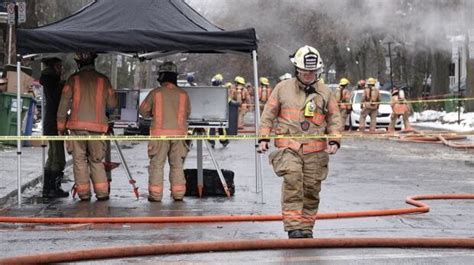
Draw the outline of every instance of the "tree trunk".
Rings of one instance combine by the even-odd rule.
[[[432,75],[432,84],[431,95],[441,95],[449,93],[449,65],[451,61],[449,54],[445,52],[436,51],[432,51],[431,55],[432,67],[431,71]]]

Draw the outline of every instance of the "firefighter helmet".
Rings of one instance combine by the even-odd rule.
[[[367,81],[367,85],[374,86],[376,85],[377,81],[376,79],[371,77],[372,78],[368,78]]]
[[[341,86],[345,86],[351,83],[350,82],[347,78],[342,78],[340,81],[339,85]]]
[[[236,82],[234,83],[240,84],[245,86],[245,82],[246,83],[244,78],[240,76],[236,76],[234,80]]]
[[[212,85],[215,86],[221,86],[223,81],[223,76],[220,74],[216,74],[211,80]]]
[[[269,86],[270,84],[268,78],[264,77],[261,77],[259,80],[261,85]]]
[[[291,77],[293,76],[289,73],[285,73],[285,74],[279,77],[279,78],[281,81],[285,80],[293,78]]]
[[[222,82],[223,81],[223,77],[222,74],[216,74],[212,79],[212,80],[217,81],[221,81]]]
[[[171,73],[178,74],[177,65],[174,63],[170,61],[166,61],[168,62],[165,62],[159,66],[159,70],[158,73],[164,73],[166,72]]]
[[[396,96],[395,95],[399,94],[399,89],[397,87],[393,87],[392,91],[391,92],[392,96]]]
[[[232,87],[232,83],[230,82],[228,82],[224,84],[224,88],[225,87],[229,89]]]
[[[306,45],[306,46],[299,48],[294,54],[290,56],[290,60],[296,68],[303,70],[310,71],[315,71],[322,72],[323,68],[323,62],[321,57],[318,51],[313,47]]]
[[[358,85],[363,88],[364,86],[365,88],[366,81],[362,79],[363,80],[359,80],[358,83]]]

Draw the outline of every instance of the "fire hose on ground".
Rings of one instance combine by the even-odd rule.
[[[24,256],[6,258],[0,259],[0,264],[52,263],[115,258],[135,257],[148,255],[181,254],[224,251],[239,251],[281,249],[316,248],[362,248],[376,247],[397,248],[401,247],[424,248],[474,248],[474,238],[388,238],[337,238],[257,240],[176,243],[118,247],[99,248]],[[240,216],[188,216],[166,217],[125,217],[81,218],[52,218],[30,217],[0,217],[0,222],[17,223],[131,223],[206,222],[231,222],[254,221],[277,221],[283,218],[279,215],[242,215]],[[417,208],[407,208],[328,213],[317,214],[317,219],[325,219],[348,218],[381,216],[429,212],[429,206],[418,200],[474,199],[474,194],[436,194],[432,195],[420,195],[408,197],[405,202]]]

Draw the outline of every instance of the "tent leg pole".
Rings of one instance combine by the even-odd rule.
[[[256,135],[259,135],[260,113],[260,102],[258,92],[259,83],[258,80],[258,70],[257,51],[253,49],[252,53],[253,61],[254,74],[255,104],[255,131]],[[256,189],[257,193],[260,192],[260,203],[264,204],[263,189],[263,182],[262,159],[262,154],[259,154],[255,148],[255,161],[256,167],[255,165],[256,173]],[[255,147],[258,148],[258,139],[255,139]]]
[[[17,113],[17,137],[21,136],[21,128],[22,122],[21,117],[22,109],[22,105],[20,93],[21,87],[20,88],[21,79],[20,81],[21,67],[21,58],[18,54],[17,59],[17,109],[16,107]],[[17,141],[17,190],[18,202],[18,206],[20,209],[22,200],[21,195],[22,191],[21,190],[21,140],[18,137]]]

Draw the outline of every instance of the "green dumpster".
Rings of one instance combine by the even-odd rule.
[[[15,93],[3,92],[5,93],[0,93],[0,136],[12,136],[17,135],[17,94]],[[29,110],[30,104],[32,100],[32,96],[28,95],[21,95],[21,119],[20,124],[21,124]],[[7,144],[16,144],[16,142],[9,141],[3,143]]]

